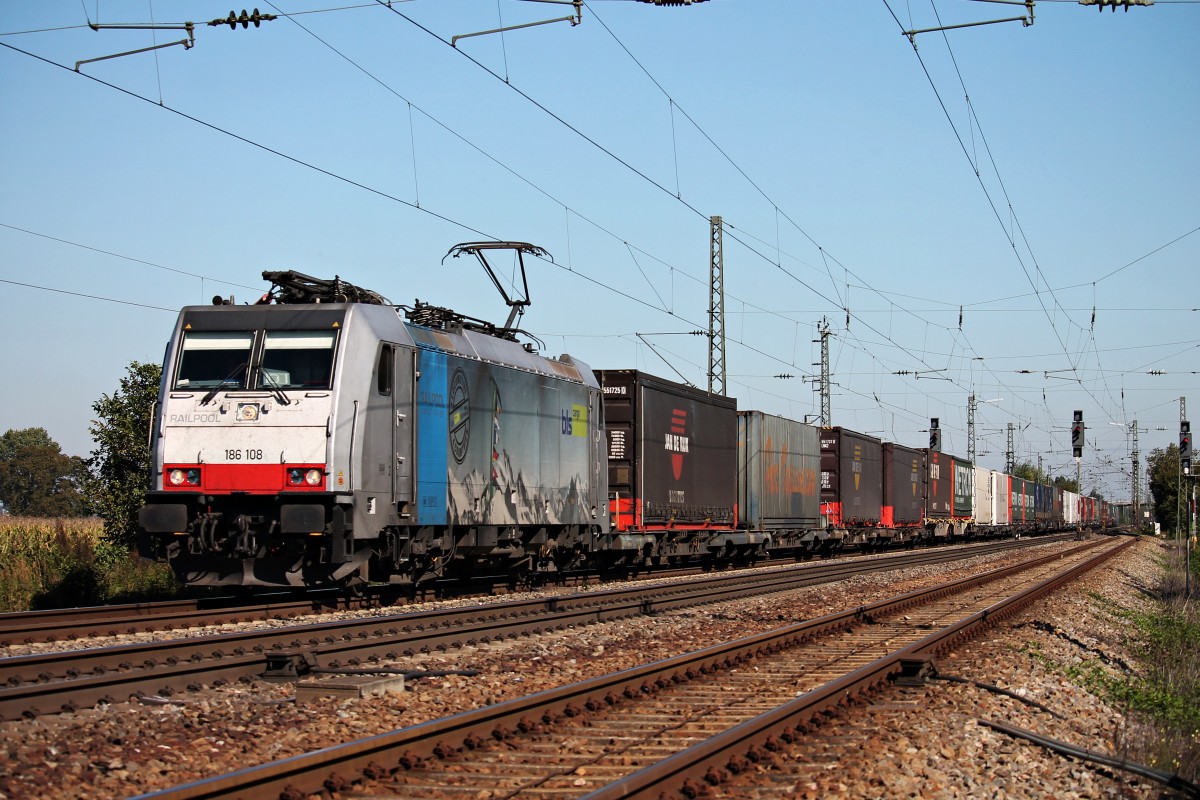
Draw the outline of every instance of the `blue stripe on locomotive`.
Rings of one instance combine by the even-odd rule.
[[[444,353],[421,349],[419,353],[420,379],[418,383],[417,423],[417,523],[421,525],[445,525],[447,512],[448,408],[448,358]]]

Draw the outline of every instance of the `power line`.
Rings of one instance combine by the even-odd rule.
[[[144,265],[154,268],[198,279],[211,281],[215,283],[258,291],[262,287],[254,287],[176,268],[166,266],[134,257],[116,253],[80,243],[0,222],[0,226],[12,230],[79,248]]]
[[[50,292],[119,304],[175,313],[179,310],[174,308],[168,308],[83,293],[3,279],[0,279],[0,283],[8,284]]]
[[[993,211],[994,216],[1004,231],[1013,250],[1013,254],[1035,294],[1046,318],[1073,370],[1077,368],[1085,352],[1081,350],[1077,358],[1073,360],[1070,351],[1042,298],[1042,293],[1037,284],[1030,275],[1025,263],[1017,249],[1013,236],[1005,226],[995,202],[981,176],[978,168],[967,149],[961,133],[954,121],[924,59],[917,48],[914,39],[911,43],[915,54],[934,94],[946,117],[965,157],[971,165],[977,181]],[[1008,193],[986,140],[973,107],[969,105],[971,118],[979,128],[995,174],[1008,205],[1009,212],[1016,230],[1020,231],[1027,251],[1033,259],[1035,268],[1043,283],[1047,284],[1047,289],[1055,306],[1061,310],[1063,308],[1056,295],[1049,287],[1043,275],[1017,217]],[[943,31],[943,37],[965,94],[966,88],[949,43],[948,37]],[[887,0],[882,0],[903,34],[904,28]],[[1105,405],[1088,389],[1089,395],[1101,410],[1105,410]],[[1067,313],[1063,311],[1069,322],[1084,331],[1082,327],[1073,321]],[[1115,402],[1110,390],[1109,398]],[[1082,386],[1082,379],[1077,377],[1078,382]],[[937,15],[936,5],[933,12]]]
[[[888,340],[894,346],[908,354],[910,356],[916,359],[919,359],[921,363],[926,366],[930,366],[923,357],[919,356],[907,349],[902,347],[889,336],[884,335],[881,331],[874,331],[882,337]],[[301,161],[297,159],[293,159],[283,154],[273,150],[270,148],[263,147],[263,148],[269,152],[275,153],[276,155],[280,155],[291,160],[295,161],[296,163],[308,166],[333,177],[337,178],[341,180],[347,180],[338,176],[328,172],[319,168],[314,167],[306,162]],[[559,265],[554,265],[559,267],[560,269],[564,269],[582,277],[591,282],[599,286],[604,286],[613,292],[612,288],[607,286],[603,283],[589,277],[584,274],[569,268],[565,268]],[[617,291],[619,292],[615,292],[615,293],[624,297],[635,301],[650,308],[655,308],[655,310],[663,310],[646,303],[640,299],[624,293]],[[834,301],[827,297],[823,294],[818,292],[814,289],[803,282],[797,279],[800,284],[804,285],[820,297],[830,303],[834,305]],[[859,349],[868,355],[872,355],[872,359],[874,357],[869,351],[865,344],[863,344],[858,338],[856,334],[854,337],[856,341],[859,345]],[[433,215],[450,222],[453,224],[459,225],[464,228],[470,230],[475,230],[467,226],[457,222],[453,220],[448,217],[444,217],[440,215]],[[406,204],[415,207],[419,210],[424,210],[415,205],[407,203],[404,201],[386,194],[379,192],[375,192],[389,198]],[[346,182],[359,186],[361,188],[366,188],[370,191],[376,191],[364,185],[358,184],[353,181],[347,181]],[[891,303],[892,306],[901,310],[907,313],[910,313],[909,310],[902,307],[894,303]],[[756,252],[756,256],[757,255],[770,263],[770,259],[764,254]],[[681,270],[680,269],[680,274],[691,279],[695,280],[694,278]],[[948,331],[953,335],[953,331],[949,328],[942,326],[935,326]],[[262,146],[248,140],[242,139],[242,140],[255,145],[256,146],[262,147]],[[843,299],[839,306],[845,308],[846,304]],[[565,208],[568,212],[572,211],[563,203],[564,210]],[[825,255],[825,252],[823,248],[821,250],[824,259]],[[514,172],[512,173],[520,178],[521,177],[518,173]],[[778,316],[782,316],[774,312],[766,312],[768,313],[772,313]],[[209,125],[209,127],[212,127],[217,130],[222,130],[213,126]],[[780,363],[790,363],[785,361],[780,360]],[[189,117],[187,118],[192,119],[195,121],[200,121],[193,118]],[[234,134],[230,134],[235,136],[235,138],[241,138],[243,137],[238,137]],[[928,320],[924,320],[928,325],[930,324]],[[828,274],[828,265],[826,265],[826,270]],[[604,229],[597,226],[598,229],[603,230]],[[797,229],[803,232],[797,225]],[[755,252],[753,248],[749,248],[754,252]],[[836,290],[836,282],[834,282],[835,288]],[[776,207],[776,211],[778,212],[778,207]],[[953,357],[952,353],[951,355],[947,357]],[[814,240],[813,244],[816,245],[816,243]],[[788,320],[790,321],[797,322],[794,320]],[[855,314],[856,318],[859,315]],[[686,114],[686,112],[682,112],[681,108],[681,112]],[[182,115],[186,117],[189,115]],[[200,123],[207,125],[207,123]],[[832,276],[830,276],[831,280],[832,282]],[[785,319],[787,317],[780,317]],[[837,299],[842,300],[840,297]],[[147,102],[153,102],[152,100]],[[168,110],[174,110],[173,108]],[[768,355],[765,352],[764,355]],[[118,87],[112,87],[115,88],[120,88]],[[750,179],[747,177],[748,181]],[[811,242],[811,237],[809,237]],[[786,272],[788,271],[784,270],[786,274]],[[762,352],[761,350],[757,352]],[[587,219],[582,217],[580,218]],[[694,122],[693,120],[693,124],[695,124]],[[714,146],[716,146],[715,144],[714,142]],[[662,188],[661,186],[658,188]],[[789,218],[789,222],[791,221]],[[965,342],[965,336],[964,339]],[[928,351],[925,352],[928,353]],[[878,361],[878,359],[875,360]],[[125,90],[120,90],[123,91]],[[141,98],[144,99],[146,98]],[[690,116],[689,119],[690,121]],[[224,132],[226,131],[221,131]],[[534,184],[529,184],[532,185]],[[659,184],[654,184],[657,185]],[[836,258],[835,261],[836,263]],[[1044,306],[1043,309],[1044,311]],[[972,350],[973,352],[973,347]],[[883,362],[878,362],[881,363]],[[753,186],[753,182],[752,183]]]

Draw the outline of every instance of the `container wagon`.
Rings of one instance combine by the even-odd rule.
[[[971,463],[942,452],[925,450],[927,454],[926,507],[925,527],[934,539],[943,539],[948,537],[961,538],[968,532],[973,518],[974,482],[974,469]]]
[[[895,545],[924,537],[925,505],[926,455],[922,450],[884,441],[882,448],[883,504],[881,514],[880,538],[890,538]]]
[[[762,549],[762,537],[737,528],[737,460],[738,426],[736,400],[676,383],[636,370],[596,370],[603,400],[608,452],[608,476],[611,531],[596,553],[602,569],[650,566],[696,558],[708,561],[721,558],[749,557]]]
[[[887,543],[887,539],[880,541],[882,513],[882,443],[879,439],[836,426],[821,429],[821,510],[831,529],[831,541],[844,545],[861,544],[868,547]]]
[[[1001,536],[1011,533],[1008,484],[1009,475],[993,470],[980,467],[975,470],[975,496],[974,509],[975,519],[974,526],[977,533],[983,536]]]
[[[770,548],[795,550],[799,553],[807,553],[828,545],[829,534],[821,519],[819,484],[821,454],[818,429],[802,423],[757,411],[739,411],[738,416],[738,474],[737,478],[739,525],[746,533],[745,544],[763,543]]]

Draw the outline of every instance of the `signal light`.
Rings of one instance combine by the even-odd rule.
[[[1074,410],[1074,421],[1072,427],[1072,444],[1073,456],[1077,458],[1081,457],[1085,441],[1085,428],[1081,410]]]
[[[1186,472],[1190,467],[1190,463],[1192,456],[1192,447],[1190,433],[1190,423],[1187,421],[1181,421],[1180,427],[1179,444],[1180,457],[1182,467]]]
[[[929,451],[940,452],[942,447],[941,438],[941,432],[939,426],[939,418],[931,418],[929,434]]]

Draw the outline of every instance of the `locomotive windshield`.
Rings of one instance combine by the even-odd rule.
[[[221,387],[232,389],[246,389],[246,379],[253,339],[252,332],[188,332],[185,337],[174,389],[203,389]]]
[[[265,337],[261,366],[260,388],[281,389],[329,389],[334,353],[335,332],[331,331],[267,331]]]
[[[179,364],[173,386],[174,390],[195,390],[290,389],[330,389],[336,336],[334,331],[268,331],[256,333],[252,331],[187,331],[184,337]],[[261,340],[261,355],[257,351],[255,345],[256,334]]]

